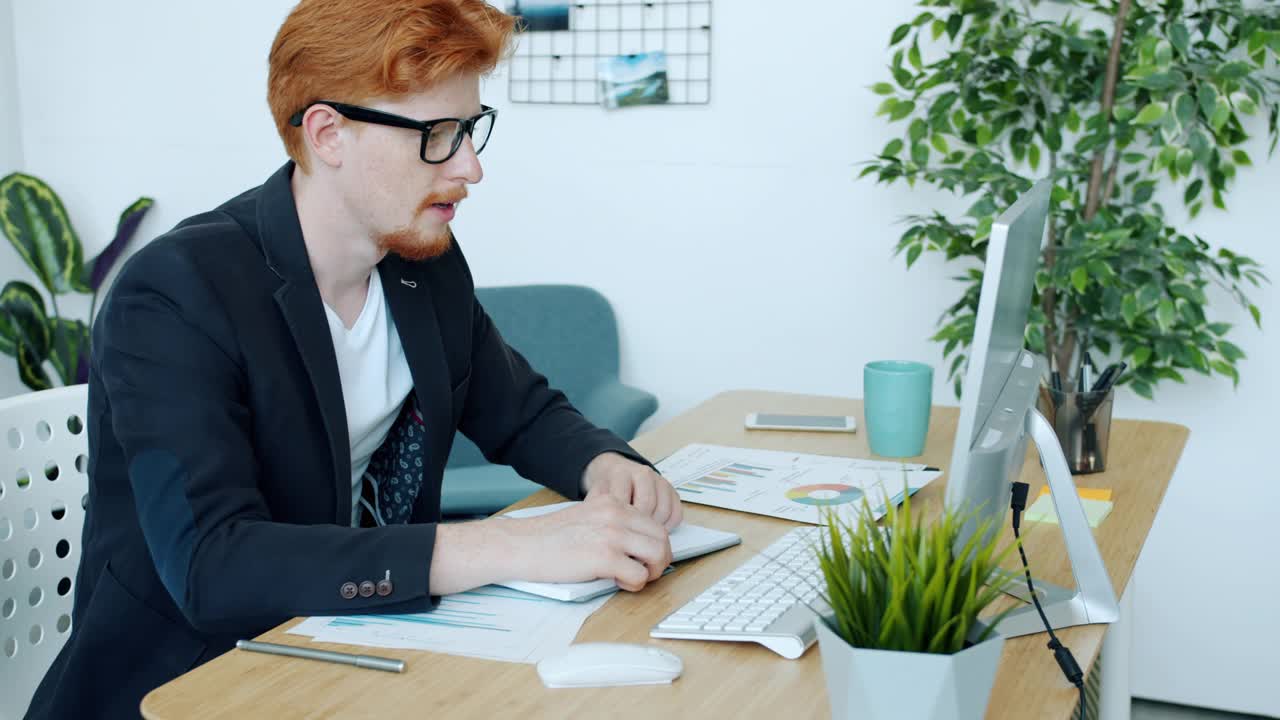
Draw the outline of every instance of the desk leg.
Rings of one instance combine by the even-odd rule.
[[[1133,609],[1134,583],[1131,578],[1129,585],[1119,603],[1119,619],[1108,628],[1102,646],[1101,688],[1100,701],[1096,717],[1100,720],[1130,720],[1132,696],[1131,691],[1131,648],[1133,625]]]

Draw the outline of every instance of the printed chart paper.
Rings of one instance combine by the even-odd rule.
[[[376,647],[416,649],[512,662],[535,663],[545,656],[567,649],[588,617],[607,602],[608,596],[581,603],[567,603],[492,585],[444,597],[436,609],[426,613],[380,615],[372,614],[309,618],[287,632],[310,636],[316,641]]]
[[[912,494],[942,474],[941,470],[924,465],[699,444],[690,444],[658,463],[656,468],[674,485],[683,501],[697,503],[817,525],[822,523],[822,510],[834,511],[843,521],[854,522],[864,499],[870,504],[877,519],[886,513],[886,497],[896,504],[902,500],[904,484]]]

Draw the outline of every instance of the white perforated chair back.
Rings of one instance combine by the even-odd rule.
[[[80,542],[88,496],[86,411],[88,390],[86,384],[32,393],[0,401],[0,589],[0,713],[0,720],[22,718],[39,682],[68,637],[71,628],[72,590],[81,553]]]

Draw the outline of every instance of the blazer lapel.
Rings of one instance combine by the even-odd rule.
[[[337,509],[335,523],[349,525],[351,516],[351,458],[345,407],[335,351],[318,289],[304,243],[290,182],[294,164],[289,162],[272,176],[263,186],[257,217],[267,264],[284,282],[273,295],[287,323],[314,390],[327,436],[334,474],[332,479]]]
[[[378,266],[385,294],[414,382],[415,395],[428,429],[428,437],[438,439],[447,425],[447,435],[452,436],[451,415],[450,375],[432,292],[429,286],[425,263],[407,261],[389,254]]]

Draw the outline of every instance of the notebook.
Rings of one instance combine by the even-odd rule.
[[[683,523],[670,533],[673,561],[681,561],[739,544],[742,540],[737,534],[685,523]],[[599,579],[591,581],[572,583],[550,583],[513,580],[495,583],[502,586],[528,593],[563,601],[582,602],[619,589],[617,584],[611,579]],[[533,517],[558,511],[576,505],[575,501],[554,504],[513,511],[499,517],[516,518]]]

